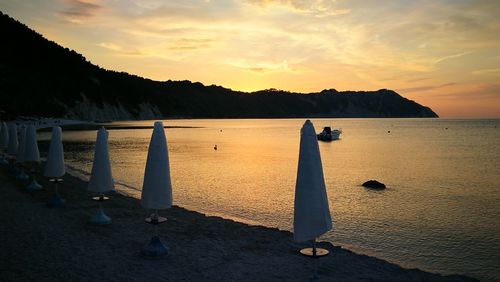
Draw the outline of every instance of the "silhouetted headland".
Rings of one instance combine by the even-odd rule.
[[[4,41],[0,45],[0,92],[5,98],[0,105],[0,112],[5,118],[21,116],[37,116],[87,120],[121,120],[175,118],[271,118],[328,117],[347,118],[352,117],[383,118],[438,117],[431,109],[403,97],[391,90],[383,89],[375,91],[339,91],[330,89],[315,93],[295,93],[272,89],[248,93],[234,90],[214,85],[206,86],[198,82],[182,81],[155,81],[126,73],[107,70],[93,64],[76,52],[50,41],[21,23],[1,13],[0,18],[0,27]]]

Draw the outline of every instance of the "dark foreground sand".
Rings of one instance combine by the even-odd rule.
[[[46,190],[30,193],[24,190],[25,185],[6,172],[5,166],[0,169],[0,281],[221,281],[268,281],[273,280],[296,281],[308,281],[313,269],[313,263],[310,259],[297,255],[297,251],[302,245],[294,243],[290,232],[269,228],[246,225],[218,217],[208,217],[202,214],[175,207],[162,213],[170,220],[159,228],[162,239],[170,245],[171,252],[168,257],[156,260],[146,259],[140,255],[140,250],[150,239],[153,228],[142,221],[149,214],[140,205],[138,200],[118,194],[105,204],[107,213],[114,219],[113,225],[100,227],[90,225],[86,222],[96,209],[96,205],[89,199],[92,195],[85,191],[86,183],[74,177],[64,176],[65,182],[61,188],[61,194],[67,201],[67,207],[58,209],[48,208],[45,204],[52,191],[47,181],[41,181]],[[328,243],[320,243],[332,253],[319,261],[319,274],[322,281],[351,281],[358,280],[381,281],[475,281],[464,276],[444,276],[413,269],[405,269],[377,258],[359,255]]]

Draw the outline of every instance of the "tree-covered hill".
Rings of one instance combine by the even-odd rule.
[[[293,117],[438,117],[431,109],[400,96],[396,92],[384,89],[376,91],[364,92],[325,90],[318,93],[293,93],[272,89],[248,93],[236,91],[215,85],[207,86],[197,82],[183,81],[155,81],[126,73],[106,70],[89,62],[81,54],[50,41],[24,25],[0,12],[0,27],[3,39],[0,45],[0,110],[6,116],[40,116],[63,117],[92,120],[99,119],[103,120],[165,118],[250,118]]]

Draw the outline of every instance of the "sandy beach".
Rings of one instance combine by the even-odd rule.
[[[296,281],[307,281],[313,272],[313,261],[296,253],[304,245],[293,243],[291,232],[258,226],[251,226],[218,217],[207,216],[175,206],[160,213],[168,218],[168,222],[159,227],[159,235],[169,246],[171,251],[168,257],[156,260],[146,259],[140,255],[140,249],[149,241],[154,228],[142,222],[149,213],[141,207],[137,199],[118,194],[105,204],[106,213],[113,218],[113,223],[108,226],[93,226],[88,223],[89,218],[96,210],[96,204],[90,200],[92,195],[86,191],[87,182],[66,174],[59,193],[68,201],[65,208],[48,208],[45,203],[53,191],[49,183],[39,175],[40,182],[46,187],[43,191],[31,192],[24,190],[25,183],[16,180],[2,166],[0,174],[1,191],[0,236],[0,276],[2,281],[216,281],[269,281],[273,280]],[[476,281],[464,276],[445,276],[426,272],[416,269],[406,269],[376,258],[358,254],[322,241],[319,246],[329,249],[332,254],[319,260],[319,274],[322,281]]]

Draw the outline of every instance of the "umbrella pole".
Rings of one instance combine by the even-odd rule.
[[[18,166],[19,167],[18,171],[16,175],[16,179],[21,180],[29,180],[29,175],[26,174],[24,169],[25,167],[26,166],[22,163],[19,163]]]
[[[104,213],[103,204],[103,202],[109,199],[108,197],[101,193],[98,197],[94,197],[91,199],[98,202],[98,206],[99,208],[96,214],[90,219],[90,223],[96,225],[107,225],[111,223],[112,222],[111,218]]]
[[[8,163],[8,162],[5,157],[5,154],[3,149],[0,149],[0,164],[7,165]]]
[[[58,189],[59,183],[63,181],[63,179],[57,178],[53,178],[49,180],[50,182],[54,183],[55,189],[55,193],[49,200],[48,205],[52,207],[60,207],[64,205],[65,204],[65,200],[59,195],[59,187]]]
[[[154,236],[158,237],[158,226],[156,223],[154,226]],[[153,215],[155,220],[158,221],[158,211],[159,210],[155,209],[154,215]]]
[[[17,168],[15,163],[16,161],[15,156],[9,156],[7,157],[8,165],[8,172],[12,174],[17,174]]]
[[[311,242],[313,247],[309,248],[305,248],[300,250],[300,254],[301,254],[310,258],[314,259],[314,263],[313,274],[311,278],[310,279],[311,282],[315,282],[319,281],[318,270],[318,259],[329,254],[328,250],[322,248],[318,248],[316,245],[316,238],[314,238]]]
[[[142,254],[147,257],[156,258],[165,256],[169,254],[169,249],[161,240],[158,234],[158,225],[166,222],[168,220],[164,217],[159,216],[157,208],[155,209],[153,214],[149,217],[145,219],[145,222],[154,226],[154,234],[151,239],[149,243],[142,249]]]
[[[304,255],[305,256],[313,258],[317,258],[328,255],[329,253],[329,251],[325,249],[316,247],[316,241],[314,238],[312,241],[312,248],[304,248],[300,250],[300,254]]]
[[[315,259],[313,263],[314,263],[313,275],[310,279],[310,282],[315,282],[319,281],[318,270],[318,260]],[[319,256],[317,256],[316,240],[315,237],[312,241],[312,258],[319,258]]]
[[[33,165],[30,170],[31,178],[32,178],[32,182],[27,186],[26,187],[27,190],[32,191],[36,190],[40,190],[44,187],[43,186],[39,184],[36,180],[36,164],[33,164]]]

